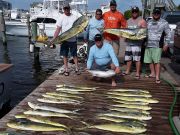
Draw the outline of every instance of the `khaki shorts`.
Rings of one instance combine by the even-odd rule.
[[[116,55],[117,57],[119,55],[120,43],[120,41],[118,40],[110,41],[106,40],[104,41],[112,45],[113,48]]]
[[[144,63],[160,63],[162,51],[162,48],[146,48],[145,50]]]

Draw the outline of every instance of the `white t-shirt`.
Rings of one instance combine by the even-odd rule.
[[[73,24],[78,18],[79,17],[72,14],[69,16],[68,16],[64,14],[61,16],[60,17],[57,21],[56,24],[56,26],[58,26],[62,28],[61,33],[63,33],[71,28]],[[69,42],[75,42],[76,41],[76,37],[73,37],[67,40]]]

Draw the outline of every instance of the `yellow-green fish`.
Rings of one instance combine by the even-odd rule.
[[[57,88],[72,88],[77,89],[90,90],[97,90],[95,89],[99,87],[90,87],[80,86],[76,86],[68,85],[62,84],[64,85],[56,85]]]
[[[25,111],[24,114],[29,115],[41,116],[46,117],[61,117],[73,119],[71,117],[67,115],[62,113],[63,114],[54,112],[47,111],[33,110],[28,110],[30,111]]]
[[[108,96],[108,98],[113,99],[117,99],[127,101],[134,101],[137,102],[135,101],[140,102],[155,103],[158,103],[159,101],[155,99],[151,98],[139,97],[129,97],[119,96],[115,95],[117,96],[110,95],[112,96]]]
[[[42,110],[54,112],[60,113],[71,114],[77,114],[75,113],[77,112],[68,110],[57,108],[55,107],[42,105],[34,104],[30,102],[28,102],[29,107],[30,107],[35,110]]]
[[[20,130],[36,131],[40,131],[44,132],[51,131],[66,131],[66,129],[62,127],[58,127],[44,124],[32,123],[27,123],[13,122],[8,122],[7,125],[8,127]]]
[[[65,97],[55,96],[43,94],[42,96],[46,98],[53,99],[55,99],[63,101],[63,100],[66,101],[78,102],[80,101],[69,98]]]
[[[136,89],[113,89],[110,91],[115,92],[113,91],[120,92],[138,92],[141,93],[139,92],[144,93],[149,93],[149,91]]]
[[[147,93],[131,92],[109,92],[106,94],[113,95],[125,96],[132,97],[151,97],[153,96]]]
[[[137,102],[133,101],[135,102],[129,101],[120,100],[116,99],[113,99],[114,102],[119,103],[131,105],[147,105],[150,104],[146,102],[142,102],[136,101]]]
[[[90,92],[95,90],[92,89],[81,89],[67,88],[57,88],[56,91],[67,91],[80,92]]]
[[[131,124],[139,124],[141,126],[147,126],[147,124],[145,122],[137,120],[130,120],[116,117],[104,116],[98,116],[97,119],[105,120],[117,123],[126,123],[124,122]]]
[[[83,97],[78,96],[71,94],[64,93],[56,92],[47,92],[46,95],[49,95],[59,97],[64,97],[78,99],[83,99]]]
[[[143,28],[131,29],[124,28],[122,29],[106,29],[103,31],[117,36],[121,36],[128,39],[135,40],[141,40],[145,38],[146,38],[147,34],[147,29]]]
[[[132,113],[128,112],[130,113],[118,112],[113,112],[109,113],[106,113],[98,115],[101,116],[105,116],[116,117],[128,119],[143,120],[150,120],[152,117],[150,115],[139,113]]]
[[[126,124],[118,123],[120,124],[109,124],[95,125],[88,127],[89,128],[94,128],[107,131],[117,132],[121,133],[119,132],[126,133],[137,134],[146,132],[146,128],[142,126],[143,127],[138,127]]]
[[[84,30],[88,23],[88,18],[86,16],[82,16],[76,20],[73,24],[72,28],[71,28],[57,37],[53,42],[54,44],[58,44],[64,42],[62,41],[66,41],[66,40],[75,36],[80,33]]]
[[[52,121],[48,118],[46,117],[35,116],[20,114],[16,115],[15,114],[15,118],[21,119],[24,118],[22,119],[27,119],[33,122],[40,123],[41,123],[54,126],[61,127],[68,129],[68,127],[62,124]]]
[[[131,104],[116,104],[111,106],[116,107],[122,107],[126,108],[135,109],[147,110],[151,110],[152,108],[150,106],[144,105],[137,105],[133,104],[135,105]]]
[[[45,103],[58,104],[70,104],[77,105],[81,103],[80,101],[75,101],[77,102],[70,100],[61,100],[50,98],[38,98],[40,99],[36,99],[40,102]]]

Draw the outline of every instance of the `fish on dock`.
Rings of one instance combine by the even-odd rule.
[[[117,92],[111,91],[113,92],[109,92],[106,94],[115,95],[123,96],[134,97],[134,96],[137,97],[151,97],[153,96],[147,93],[135,92]]]
[[[18,130],[22,130],[35,131],[49,132],[52,131],[66,131],[66,129],[62,127],[58,127],[45,124],[33,123],[35,122],[31,123],[31,122],[26,123],[11,121],[12,122],[8,122],[7,125],[8,127],[13,128]]]
[[[72,117],[71,117],[66,114],[54,112],[49,111],[37,110],[31,110],[23,112],[25,115],[33,115],[37,116],[50,117],[61,117],[68,118],[72,119]]]
[[[85,128],[84,129],[88,128],[92,128],[108,131],[114,132],[121,133],[119,132],[125,133],[138,134],[146,132],[147,129],[143,126],[139,126],[139,125],[137,126],[124,123],[120,123],[116,124],[112,123],[113,124],[108,124],[96,125],[88,126]]]
[[[128,119],[143,120],[149,120],[153,118],[150,116],[151,115],[140,113],[132,113],[128,112],[130,113],[118,112],[109,112],[111,113],[107,113],[99,114],[99,116],[104,116],[115,117]]]
[[[57,104],[68,104],[77,105],[81,103],[80,101],[68,100],[60,100],[52,98],[39,98],[36,100],[42,103],[46,103]]]
[[[29,120],[33,122],[45,124],[59,127],[64,127],[62,128],[68,129],[68,127],[64,125],[57,122],[55,122],[51,120],[49,119],[51,118],[36,116],[21,114],[17,114],[19,115],[15,115],[15,118],[20,119],[25,119]]]
[[[112,96],[108,96],[108,98],[113,99],[115,99],[127,101],[136,101],[141,102],[154,103],[158,103],[159,101],[155,99],[151,98],[141,97],[130,97],[118,96],[114,96],[110,95]]]
[[[35,110],[41,110],[54,112],[61,113],[65,114],[63,113],[68,114],[76,114],[76,112],[74,111],[67,110],[54,107],[50,106],[42,105],[34,104],[30,102],[28,102],[29,107],[30,107]]]
[[[91,87],[79,86],[75,86],[63,84],[61,85],[56,85],[57,88],[72,88],[77,89],[90,90],[95,90],[100,87]]]

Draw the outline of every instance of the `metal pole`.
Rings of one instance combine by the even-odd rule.
[[[2,32],[2,36],[3,44],[6,45],[7,43],[6,32],[6,28],[5,24],[4,15],[2,10],[0,10],[0,31]]]

